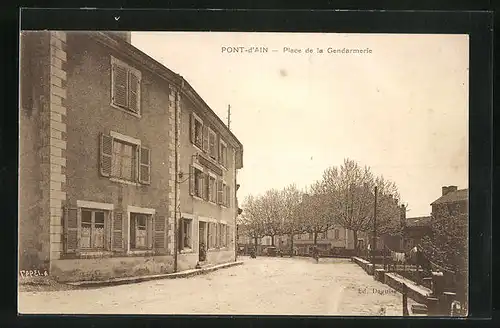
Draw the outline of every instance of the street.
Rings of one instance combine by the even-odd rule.
[[[79,314],[193,314],[300,315],[390,315],[398,316],[402,315],[402,295],[387,286],[375,280],[355,264],[346,259],[321,259],[317,265],[312,259],[302,258],[273,258],[259,257],[255,259],[240,257],[245,264],[189,278],[156,280],[134,284],[90,289],[83,289],[47,292],[20,292],[19,297],[19,313]]]

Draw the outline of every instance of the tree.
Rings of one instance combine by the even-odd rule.
[[[272,189],[265,192],[263,196],[259,197],[257,202],[261,208],[262,212],[262,220],[264,224],[264,232],[265,236],[271,237],[272,246],[275,246],[275,236],[282,234],[283,229],[283,223],[284,213],[282,199],[279,191],[275,189]]]
[[[434,263],[451,271],[456,279],[457,289],[457,293],[460,299],[466,300],[467,281],[468,271],[468,217],[467,213],[460,213],[455,211],[451,211],[445,206],[432,213],[431,224],[431,235],[423,237],[421,242],[422,250],[427,258]]]
[[[281,203],[283,207],[283,211],[282,232],[290,237],[291,244],[290,247],[292,257],[293,255],[293,240],[295,235],[299,234],[304,232],[304,225],[302,221],[303,216],[301,214],[300,209],[303,193],[298,190],[296,186],[292,184],[282,189],[280,193]]]
[[[242,215],[238,218],[240,218],[241,229],[242,233],[254,240],[255,246],[257,249],[258,241],[259,239],[265,236],[265,227],[263,219],[263,212],[260,204],[260,200],[251,195],[247,196],[242,206],[243,210]]]
[[[316,247],[317,244],[317,238],[319,233],[327,233],[328,230],[331,224],[331,220],[329,220],[328,201],[328,194],[325,193],[321,182],[317,181],[310,186],[310,192],[304,196],[301,205],[301,210],[303,219],[302,223],[304,232],[313,233],[313,242]]]
[[[346,229],[352,230],[354,237],[354,248],[358,250],[358,232],[362,231],[373,232],[374,209],[375,201],[374,187],[377,186],[378,190],[377,199],[377,233],[384,234],[400,229],[399,224],[399,214],[397,201],[394,200],[399,197],[396,185],[392,182],[387,180],[382,177],[375,177],[368,166],[362,167],[354,161],[346,158],[340,168],[332,167],[326,169],[323,174],[322,187],[323,191],[327,196],[327,216],[330,222],[336,222]]]

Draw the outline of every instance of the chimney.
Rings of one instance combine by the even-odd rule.
[[[442,189],[442,196],[444,196],[449,193],[452,192],[458,191],[457,190],[457,186],[443,186]]]
[[[116,38],[123,40],[128,43],[131,44],[131,32],[125,31],[109,31],[111,32],[107,32],[107,33]]]

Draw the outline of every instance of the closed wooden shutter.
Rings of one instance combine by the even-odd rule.
[[[165,253],[166,249],[166,241],[167,243],[166,236],[166,220],[165,216],[164,216],[159,215],[155,217],[154,224],[154,248],[156,253],[160,254]]]
[[[74,253],[78,249],[79,241],[79,234],[80,230],[79,227],[81,226],[80,221],[80,217],[79,213],[78,208],[66,207],[64,215],[64,247],[66,253]]]
[[[138,76],[134,73],[130,71],[129,77],[130,75],[129,82],[129,109],[135,113],[139,113],[140,105],[140,80]]]
[[[120,211],[114,211],[113,213],[112,230],[112,249],[115,251],[121,251],[124,249],[123,230],[123,213]]]
[[[226,188],[225,193],[226,191],[226,204],[224,204],[228,207],[230,207],[231,194],[230,193],[230,187],[231,186],[227,185],[224,187]]]
[[[191,165],[189,169],[189,192],[192,197],[195,193],[195,182],[196,184],[195,175],[195,170],[194,166]]]
[[[100,172],[102,176],[109,177],[111,176],[112,166],[113,139],[110,135],[101,134],[100,139]]]
[[[223,188],[223,184],[221,180],[218,180],[217,183],[217,202],[218,204],[222,204],[223,199],[222,194]]]
[[[208,126],[204,125],[203,128],[203,146],[202,148],[204,152],[208,152],[209,150],[209,133]]]
[[[151,180],[150,176],[151,168],[150,170],[151,164],[151,150],[145,147],[140,146],[140,159],[139,164],[140,162],[139,175],[139,181],[144,184],[150,184],[150,180]]]
[[[196,120],[194,115],[191,112],[190,119],[190,137],[191,143],[195,144],[196,142],[196,137],[195,132],[196,134],[195,128],[195,124]]]
[[[147,248],[149,249],[153,249],[154,245],[154,239],[155,235],[154,231],[155,227],[154,224],[154,219],[155,219],[153,215],[146,215],[147,243]]]
[[[123,107],[127,107],[128,103],[127,80],[128,74],[126,68],[117,64],[113,64],[112,69],[112,100],[114,104]]]
[[[222,151],[222,144],[219,139],[218,148],[218,160],[219,164],[223,164],[222,158],[223,160]]]
[[[209,199],[209,186],[210,180],[209,174],[204,174],[204,189],[203,187],[204,193],[204,200],[208,201]]]

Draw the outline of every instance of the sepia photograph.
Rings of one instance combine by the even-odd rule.
[[[460,34],[295,33],[279,32],[188,32],[21,30],[19,48],[19,139],[18,314],[260,315],[466,317],[469,310],[469,35]]]

